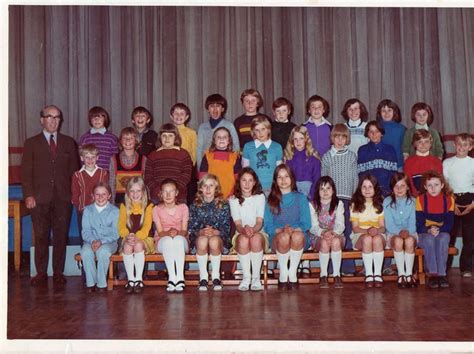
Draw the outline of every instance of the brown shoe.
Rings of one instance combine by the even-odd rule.
[[[37,287],[38,286],[46,286],[48,278],[47,279],[47,274],[37,274],[35,277],[31,278],[30,282],[31,286]]]
[[[339,289],[344,287],[343,284],[342,280],[340,276],[336,276],[335,278],[334,276],[334,288],[339,288]]]
[[[319,287],[323,289],[329,288],[329,286],[328,281],[326,276],[324,276],[320,278],[320,280]]]
[[[287,285],[287,289],[290,290],[295,289],[295,290],[299,288],[299,284],[298,280],[295,282],[288,281]]]
[[[374,277],[370,275],[365,277],[365,287],[368,288],[373,288],[374,286]]]
[[[54,274],[53,275],[53,283],[57,285],[61,285],[66,283],[67,281],[63,274],[61,273],[56,273]]]

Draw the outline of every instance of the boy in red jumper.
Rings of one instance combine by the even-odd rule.
[[[433,144],[433,138],[431,134],[428,130],[420,129],[413,134],[412,144],[415,149],[416,154],[409,157],[406,161],[404,167],[404,171],[409,178],[412,195],[418,196],[420,192],[422,175],[426,172],[433,171],[443,174],[443,169],[442,164],[439,158],[430,154],[430,150]]]
[[[76,171],[72,177],[71,189],[72,195],[72,204],[76,207],[77,213],[79,232],[80,237],[82,241],[82,215],[84,208],[94,202],[93,195],[94,186],[101,182],[108,183],[109,172],[97,166],[97,162],[99,157],[98,152],[98,148],[93,144],[85,144],[79,148],[80,158],[83,163],[83,165],[80,170]]]

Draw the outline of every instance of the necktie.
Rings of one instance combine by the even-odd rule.
[[[49,146],[50,144],[50,150],[53,157],[57,156],[56,155],[57,146],[55,140],[54,141],[54,136],[52,133],[50,136]]]

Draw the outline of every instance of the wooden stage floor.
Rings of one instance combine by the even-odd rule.
[[[8,306],[7,339],[129,339],[288,340],[395,341],[474,341],[474,287],[472,279],[460,279],[459,269],[451,269],[450,274],[451,289],[445,290],[431,290],[421,286],[417,289],[398,289],[395,283],[386,283],[384,289],[365,289],[363,284],[346,284],[343,289],[321,289],[316,285],[301,285],[299,290],[279,291],[275,285],[262,292],[239,292],[236,286],[226,286],[222,292],[199,293],[195,287],[188,287],[183,294],[167,294],[164,287],[147,287],[142,295],[127,295],[120,286],[104,294],[85,294],[82,277],[68,277],[68,282],[63,291],[54,291],[51,280],[48,288],[32,288],[29,284],[29,276],[11,274],[8,279]]]

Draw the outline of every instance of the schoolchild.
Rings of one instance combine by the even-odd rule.
[[[410,156],[415,154],[415,149],[412,143],[415,130],[424,129],[429,131],[433,139],[432,146],[430,150],[430,154],[440,159],[442,159],[444,151],[439,132],[435,128],[430,127],[434,119],[434,115],[431,107],[427,103],[421,102],[417,102],[412,106],[411,113],[411,120],[415,122],[415,126],[406,130],[402,148],[403,154],[405,161]]]
[[[107,129],[110,124],[110,118],[108,113],[103,107],[95,106],[88,111],[88,120],[91,127],[90,130],[80,137],[79,146],[86,144],[93,144],[99,149],[99,158],[97,162],[98,166],[104,169],[108,169],[110,164],[111,157],[118,153],[118,139],[114,134]]]
[[[136,149],[139,143],[137,131],[131,127],[122,128],[119,138],[119,142],[120,152],[112,157],[110,161],[109,174],[109,182],[112,192],[112,200],[117,206],[124,202],[125,198],[125,194],[128,182],[134,177],[143,177],[146,161],[146,157],[137,152]]]
[[[450,232],[453,226],[455,202],[450,188],[445,180],[443,175],[437,172],[429,171],[423,175],[421,193],[416,200],[416,214],[417,230],[419,237],[419,245],[424,251],[424,261],[429,278],[428,283],[429,288],[449,288],[449,284],[446,273],[450,236]]]
[[[296,185],[296,181],[290,168],[287,165],[283,164],[276,167],[273,176],[273,180],[270,193],[265,207],[264,218],[264,230],[269,235],[269,239],[272,250],[276,252],[278,261],[279,275],[278,288],[291,290],[298,288],[297,270],[304,250],[309,248],[310,242],[309,231],[311,227],[311,220],[309,204],[308,200],[304,194],[297,192]]]
[[[330,140],[330,134],[332,127],[331,123],[326,119],[329,117],[330,109],[328,101],[324,98],[318,95],[313,95],[306,101],[306,112],[309,116],[308,120],[303,125],[307,128],[314,149],[321,157],[329,150],[331,145]]]
[[[363,102],[356,98],[351,98],[345,102],[343,109],[341,113],[342,117],[346,120],[346,124],[348,128],[351,135],[349,149],[357,154],[359,147],[367,143],[368,139],[365,133],[365,128],[367,124],[368,116],[368,112]]]
[[[345,225],[344,216],[344,205],[337,197],[336,187],[331,177],[327,176],[322,176],[316,184],[316,190],[313,201],[314,207],[311,211],[312,224],[311,233],[313,236],[312,247],[315,252],[319,252],[320,270],[320,288],[328,288],[328,270],[329,260],[332,259],[333,268],[334,288],[343,288],[340,272],[342,256],[342,249],[345,244],[344,229]]]
[[[265,205],[265,197],[256,174],[251,168],[247,167],[241,170],[238,175],[234,194],[229,200],[231,215],[235,225],[236,231],[232,239],[232,244],[238,255],[243,274],[243,278],[238,288],[242,291],[258,291],[263,290],[261,279],[261,268],[264,250],[269,249],[268,235],[263,230],[263,221]]]
[[[416,231],[415,199],[411,195],[409,187],[409,179],[407,175],[397,171],[392,177],[390,183],[392,191],[391,195],[385,198],[383,205],[387,239],[387,243],[394,253],[394,257],[398,273],[398,288],[412,288],[418,286],[413,275],[413,268],[415,257],[415,250],[418,238]]]
[[[185,287],[184,275],[185,255],[189,249],[189,245],[187,232],[189,217],[189,211],[187,205],[183,203],[178,203],[177,198],[179,192],[177,183],[171,179],[165,179],[161,184],[160,204],[154,206],[152,212],[154,225],[156,230],[154,237],[156,250],[163,255],[168,273],[168,279],[167,292],[182,292]]]
[[[220,127],[225,127],[230,131],[233,143],[233,151],[240,151],[240,148],[238,135],[232,122],[228,121],[224,116],[227,109],[227,101],[221,94],[212,94],[206,98],[205,107],[209,114],[209,120],[200,124],[198,130],[197,157],[197,168],[199,169],[205,150],[208,150],[212,142],[212,137],[214,130]]]
[[[234,120],[234,125],[237,132],[241,151],[247,143],[252,141],[253,139],[251,128],[252,121],[259,112],[259,108],[263,106],[263,99],[260,93],[256,89],[250,88],[243,91],[240,98],[243,107],[245,112]]]
[[[119,213],[118,230],[121,241],[120,251],[123,257],[123,261],[128,279],[125,289],[128,294],[133,293],[141,293],[144,287],[143,278],[143,274],[145,263],[145,254],[150,254],[154,253],[154,240],[151,236],[152,218],[152,212],[153,204],[149,203],[149,200],[145,184],[142,177],[132,177],[129,181],[126,189],[125,202],[120,205]]]
[[[153,124],[153,117],[149,110],[141,106],[139,106],[134,108],[131,115],[132,123],[137,131],[138,135],[139,144],[137,148],[137,152],[142,155],[146,156],[156,149],[156,145],[158,134],[151,128]]]
[[[195,130],[187,126],[187,125],[191,118],[191,112],[187,105],[183,103],[176,103],[171,107],[170,112],[170,118],[172,122],[178,129],[179,133],[181,137],[181,147],[188,152],[193,162],[193,167],[196,163],[197,143],[197,134]]]
[[[93,188],[93,203],[85,207],[83,217],[82,237],[84,242],[81,249],[81,255],[84,271],[86,278],[86,291],[90,293],[96,290],[99,292],[105,292],[107,287],[107,274],[111,255],[117,251],[117,241],[119,237],[118,230],[119,209],[110,202],[111,192],[110,188],[106,182],[100,181]]]
[[[248,142],[243,149],[242,162],[242,167],[251,167],[256,173],[262,186],[265,195],[269,194],[272,183],[272,178],[275,168],[282,162],[283,156],[282,147],[271,139],[271,124],[268,118],[264,115],[259,114],[253,119],[250,127],[254,141]]]
[[[201,163],[199,174],[199,178],[208,173],[216,175],[219,180],[224,198],[229,198],[233,193],[237,174],[241,168],[241,158],[239,152],[232,151],[233,142],[232,141],[232,136],[227,128],[222,127],[216,129],[213,134],[211,147],[206,151]]]
[[[300,126],[296,126],[291,132],[290,137],[284,152],[284,161],[291,169],[295,177],[298,191],[306,195],[309,200],[313,198],[315,190],[315,186],[321,175],[321,163],[319,154],[315,151],[306,127],[302,125]]]
[[[212,270],[211,276],[212,280],[212,286],[214,291],[220,291],[223,287],[220,278],[220,264],[222,254],[228,254],[230,247],[230,208],[228,202],[223,197],[217,177],[211,174],[207,174],[201,178],[198,184],[198,191],[196,195],[194,203],[190,206],[190,212],[189,231],[191,244],[195,251],[199,269],[200,281],[198,288],[199,291],[207,291],[209,274],[207,269],[208,257],[210,258]]]
[[[282,148],[285,147],[288,141],[291,130],[297,125],[290,121],[293,113],[293,105],[289,100],[284,97],[278,97],[272,104],[272,111],[274,119],[271,121],[272,125],[272,136],[273,140],[280,144]]]

